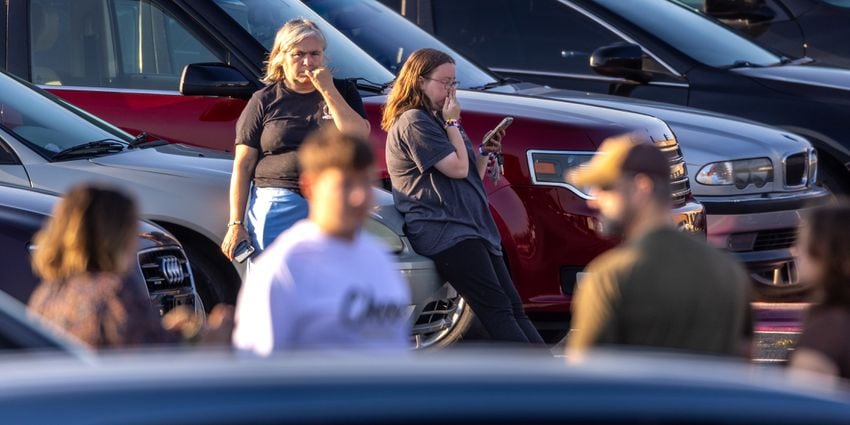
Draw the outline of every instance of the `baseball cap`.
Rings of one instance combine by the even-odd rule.
[[[653,143],[631,135],[622,135],[605,140],[591,161],[575,170],[567,175],[567,180],[576,187],[612,187],[622,176],[641,174],[669,181],[671,171],[669,162],[664,155]]]

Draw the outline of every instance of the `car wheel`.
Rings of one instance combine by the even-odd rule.
[[[195,284],[196,289],[208,314],[214,306],[220,303],[235,304],[238,290],[238,279],[236,279],[236,283],[230,282],[234,279],[227,277],[233,274],[222,270],[215,260],[211,259],[209,255],[202,251],[191,245],[183,246],[189,259]]]
[[[455,293],[455,297],[432,302],[425,308],[415,324],[414,329],[418,326],[427,326],[441,320],[445,321],[446,327],[433,332],[424,332],[418,333],[414,330],[415,348],[426,350],[438,350],[449,346],[463,339],[470,329],[475,316],[471,308],[461,295]]]
[[[769,269],[762,271],[755,271],[751,272],[750,276],[755,285],[754,290],[757,301],[803,301],[807,299],[811,292],[811,285],[800,282],[797,278],[796,267],[793,262],[788,262],[774,269]]]

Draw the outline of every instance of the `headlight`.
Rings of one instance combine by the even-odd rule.
[[[699,172],[696,177],[696,181],[701,184],[711,186],[734,185],[739,189],[743,189],[752,184],[760,188],[769,182],[773,182],[774,176],[773,165],[769,158],[756,158],[743,160],[718,162],[705,165]]]
[[[808,178],[809,185],[814,185],[817,183],[818,171],[818,154],[815,149],[811,149],[809,155],[809,180]]]
[[[566,177],[570,171],[587,163],[592,159],[594,152],[537,152],[531,151],[529,154],[529,167],[531,171],[534,184],[562,186],[567,188],[582,197],[586,199],[591,197],[588,188],[577,188],[567,182]]]
[[[364,225],[364,229],[372,235],[383,241],[391,253],[397,254],[403,251],[404,247],[403,241],[399,235],[387,226],[379,222],[373,218],[369,218]]]

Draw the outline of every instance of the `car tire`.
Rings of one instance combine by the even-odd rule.
[[[210,255],[203,251],[192,245],[183,246],[189,259],[195,284],[196,290],[202,301],[207,313],[209,313],[215,305],[222,303],[234,305],[236,301],[236,296],[238,292],[238,277],[233,284],[233,278],[229,276],[236,273],[225,272]]]

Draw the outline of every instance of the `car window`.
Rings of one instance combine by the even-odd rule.
[[[215,4],[225,12],[265,48],[270,52],[277,31],[286,21],[302,17],[315,21],[323,33],[327,41],[326,53],[329,60],[329,67],[336,78],[362,78],[374,83],[383,84],[394,80],[394,76],[366,53],[300,1],[268,0],[214,0]]]
[[[412,52],[422,48],[433,48],[446,52],[455,60],[457,67],[456,77],[462,88],[477,87],[497,81],[492,75],[474,65],[447,46],[406,19],[385,6],[370,0],[304,0],[304,2],[342,33],[394,74],[398,74],[402,66]]]
[[[147,0],[33,0],[30,5],[31,59],[31,79],[35,84],[177,91],[182,70],[186,64],[198,62],[219,62],[220,58],[207,48],[182,25],[154,2]]]
[[[591,0],[639,27],[683,54],[706,65],[714,67],[725,67],[741,64],[756,66],[767,66],[776,64],[782,61],[780,57],[722,25],[679,3],[669,1],[647,0],[635,0],[627,2],[620,0]]]
[[[42,91],[36,92],[8,75],[0,74],[0,125],[6,131],[15,135],[41,154],[48,157],[69,147],[93,141],[108,139],[126,141],[130,139],[126,134],[73,107]]]

